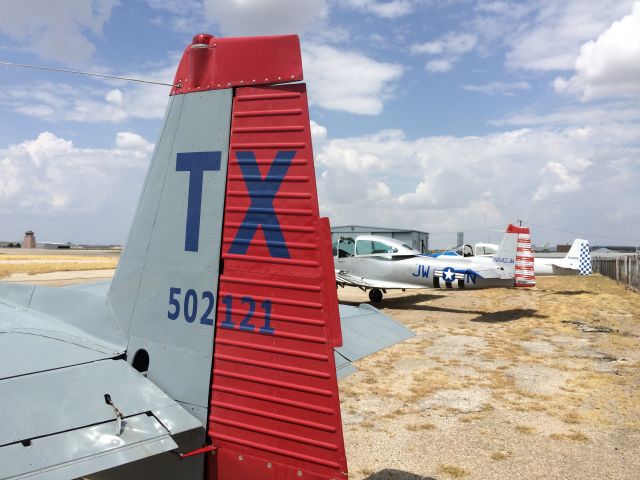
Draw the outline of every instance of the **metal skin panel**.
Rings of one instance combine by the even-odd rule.
[[[104,360],[101,361],[2,380],[0,386],[0,446],[68,430],[74,429],[115,419],[114,409],[105,402],[104,394],[109,394],[114,404],[125,417],[157,409],[176,405],[175,401],[122,360]]]
[[[16,306],[6,301],[0,304],[0,379],[64,367],[72,365],[114,357],[122,354],[126,348],[126,340],[118,331],[117,326],[104,299],[90,294],[84,296],[79,293],[38,286],[33,289],[37,294],[38,300],[31,302],[31,298],[25,306]],[[51,305],[51,313],[58,316],[45,314],[47,304]]]
[[[4,282],[0,282],[0,305],[7,304],[17,307],[21,306],[24,307],[28,306],[32,294],[35,287],[34,285],[27,285]]]
[[[220,480],[247,479],[280,478],[342,478],[347,475],[333,347],[333,343],[338,337],[339,320],[330,316],[337,315],[335,285],[330,257],[330,238],[326,223],[319,219],[305,84],[287,86],[237,89],[234,99],[230,155],[224,220],[223,251],[224,270],[220,278],[211,402],[208,433],[218,450],[210,465],[209,476]]]
[[[369,355],[414,336],[416,334],[398,322],[368,305],[364,304],[359,307],[340,305],[340,312],[344,345],[334,350],[351,362],[356,361]]]
[[[217,303],[217,287],[230,126],[232,90],[220,90],[172,97],[164,130],[153,158],[130,237],[111,290],[109,300],[120,317],[130,314],[128,358],[131,362],[139,349],[147,350],[149,357],[148,377],[176,400],[195,406],[193,410],[205,426],[208,403],[214,330],[213,321]]]
[[[171,438],[167,431],[155,418],[142,414],[125,419],[127,426],[120,436],[115,435],[115,422],[105,423],[32,440],[28,447],[20,443],[0,447],[0,479],[12,479],[36,478],[40,480],[64,480],[76,478],[175,449],[177,445]]]

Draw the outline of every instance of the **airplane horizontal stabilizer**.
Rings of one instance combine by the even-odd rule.
[[[81,477],[178,448],[172,436],[198,428],[200,422],[123,360],[104,360],[0,380],[0,479],[32,478],[43,479],[64,479]]]

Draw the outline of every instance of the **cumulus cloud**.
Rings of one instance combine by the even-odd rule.
[[[319,124],[313,120],[310,120],[310,125],[312,140],[315,149],[322,145],[325,141],[327,137],[327,128]]]
[[[462,137],[446,136],[408,139],[401,130],[389,130],[366,136],[328,140],[316,153],[321,210],[335,225],[356,223],[415,228],[427,231],[453,231],[506,223],[517,218],[529,218],[548,225],[581,225],[585,231],[600,231],[605,227],[597,220],[628,205],[640,203],[640,193],[635,186],[640,179],[640,168],[626,152],[637,140],[640,126],[633,124],[611,124],[596,127],[568,128],[560,130],[522,129],[479,136]]]
[[[512,96],[519,91],[529,90],[531,87],[529,83],[525,81],[511,82],[505,82],[493,81],[485,84],[477,85],[466,84],[461,87],[465,90],[492,95],[501,95]]]
[[[132,215],[153,146],[137,134],[130,132],[121,132],[117,134],[115,146],[109,149],[80,148],[71,141],[60,137],[50,132],[43,132],[35,138],[0,150],[0,165],[2,172],[0,179],[0,218],[3,226],[17,228],[16,237],[24,229],[47,225],[47,231],[40,231],[46,238],[66,241],[123,242]],[[5,230],[4,235],[11,234]]]
[[[391,98],[394,90],[395,84],[403,74],[404,70],[401,65],[377,61],[358,52],[335,48],[331,46],[311,43],[304,43],[303,48],[303,61],[305,77],[309,85],[309,101],[313,104],[327,109],[347,112],[357,114],[376,115],[382,112],[385,101]]]
[[[521,127],[526,126],[543,126],[549,128],[560,126],[599,125],[603,124],[608,125],[618,122],[631,122],[640,120],[640,108],[628,102],[620,101],[610,101],[596,106],[587,106],[583,105],[566,107],[542,114],[531,111],[525,111],[509,115],[504,118],[489,120],[489,125],[502,127],[507,126]]]
[[[509,23],[497,28],[504,30],[505,40],[509,48],[506,58],[507,65],[513,68],[548,71],[571,69],[583,43],[596,37],[607,28],[610,24],[630,11],[633,0],[603,0],[596,2],[591,2],[586,6],[584,0],[568,0],[559,2],[549,2],[529,3],[529,10],[525,12],[526,16],[520,17],[517,30]],[[503,11],[492,17],[496,19],[504,18],[509,14]],[[496,25],[482,16],[477,23],[482,26],[482,17],[488,25]]]
[[[405,16],[413,11],[413,3],[408,0],[391,0],[387,1],[369,0],[343,0],[341,3],[347,7],[352,8],[384,18],[395,18]]]
[[[117,0],[66,0],[62,2],[53,2],[49,0],[31,0],[27,2],[15,1],[3,2],[0,18],[0,32],[19,42],[28,49],[44,59],[54,60],[70,64],[87,63],[95,51],[95,46],[91,38],[102,34],[103,27],[110,17],[113,7],[117,4]]]
[[[329,5],[327,0],[274,0],[270,1],[258,0],[204,0],[204,8],[207,18],[218,25],[224,35],[282,34],[296,32],[302,33],[308,30],[326,18],[329,12]]]
[[[478,40],[475,35],[467,33],[450,32],[435,40],[419,44],[413,44],[410,48],[410,52],[414,54],[423,54],[438,57],[427,62],[425,68],[432,73],[443,73],[449,71],[460,56],[474,49]]]
[[[632,12],[614,23],[597,38],[582,45],[580,52],[575,61],[575,68],[576,74],[568,79],[559,77],[554,80],[554,87],[556,92],[576,95],[585,100],[608,96],[632,96],[637,97],[640,93],[640,2],[636,2],[633,7]]]

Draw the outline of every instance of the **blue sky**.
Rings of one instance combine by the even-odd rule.
[[[591,244],[635,244],[640,240],[640,2],[621,0],[586,1],[344,0],[211,0],[199,1],[32,0],[5,4],[0,22],[0,60],[134,77],[170,83],[182,51],[195,33],[205,31],[221,36],[256,34],[300,33],[305,79],[308,84],[321,211],[336,225],[354,223],[419,229],[432,232],[432,247],[454,244],[456,235],[436,232],[467,231],[466,240],[498,240],[501,226],[520,218],[531,223],[535,243],[571,242],[575,235],[544,227],[590,234]],[[16,240],[28,229],[35,230],[39,240],[102,243],[124,243],[167,100],[168,88],[0,66],[0,240]]]

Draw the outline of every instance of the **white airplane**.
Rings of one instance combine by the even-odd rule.
[[[592,272],[591,260],[588,240],[582,239],[575,239],[569,251],[564,258],[534,257],[534,275],[539,276],[564,275],[590,275]],[[482,258],[492,258],[500,246],[496,244],[479,242],[473,246],[465,244],[443,252],[436,256],[450,256],[473,257],[479,260]]]
[[[521,265],[517,265],[517,251],[520,230],[528,235],[528,229],[516,227],[510,225],[494,257],[474,257],[470,258],[458,255],[440,255],[436,257],[425,255],[395,239],[371,235],[361,235],[355,238],[345,237],[334,243],[333,251],[337,286],[353,286],[369,292],[369,297],[372,302],[380,302],[388,289],[447,288],[479,288],[528,286],[533,279],[533,272],[527,272],[526,259],[522,259]],[[523,280],[519,285],[515,280],[518,266]]]

